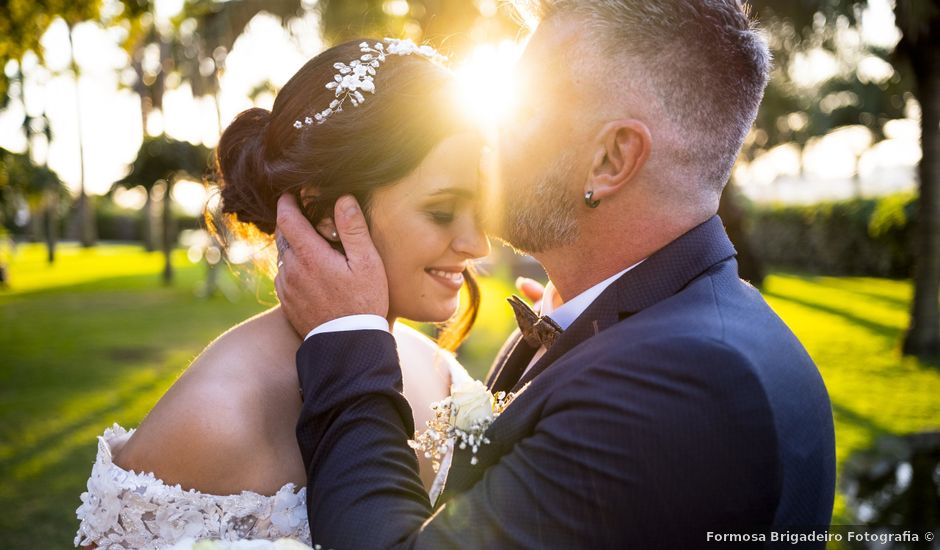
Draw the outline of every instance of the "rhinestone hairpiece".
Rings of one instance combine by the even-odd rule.
[[[326,88],[335,91],[335,98],[326,109],[311,116],[305,116],[303,120],[296,120],[293,125],[297,129],[301,129],[314,123],[321,124],[336,112],[341,112],[347,99],[355,108],[366,101],[363,92],[375,93],[374,77],[378,68],[392,55],[404,56],[409,55],[419,55],[433,61],[443,62],[447,59],[430,46],[419,46],[410,40],[385,38],[383,42],[377,42],[371,45],[367,42],[359,43],[361,56],[347,64],[337,62],[333,66],[337,71],[332,81],[326,84]]]

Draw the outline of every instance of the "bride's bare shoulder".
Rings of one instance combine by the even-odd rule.
[[[301,341],[292,328],[279,307],[274,307],[234,326],[215,339],[194,361],[187,372],[194,372],[199,369],[233,365],[237,366],[248,362],[237,359],[246,357],[252,359],[252,365],[259,359],[280,359],[287,355],[293,356]]]
[[[284,322],[275,308],[232,328],[212,342],[193,362],[154,407],[115,458],[117,464],[125,469],[152,472],[165,482],[214,494],[228,494],[248,490],[260,492],[268,488],[262,476],[245,470],[251,464],[260,464],[277,459],[263,454],[276,448],[267,439],[271,431],[271,409],[285,409],[276,412],[289,415],[295,397],[299,408],[296,375],[292,373],[293,359],[299,340]]]

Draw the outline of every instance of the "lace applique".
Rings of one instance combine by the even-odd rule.
[[[125,470],[114,464],[111,450],[114,443],[128,439],[133,433],[116,424],[99,437],[97,458],[76,514],[81,523],[74,542],[76,546],[96,544],[101,550],[160,549],[188,538],[233,541],[243,539],[267,539],[293,538],[309,545],[311,541],[305,506],[306,487],[295,490],[294,484],[287,484],[271,497],[244,490],[240,495],[221,496],[206,494],[194,490],[184,491],[179,485],[169,486],[152,474]]]

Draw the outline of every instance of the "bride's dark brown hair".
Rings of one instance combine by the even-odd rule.
[[[220,206],[227,232],[238,239],[271,241],[275,230],[277,198],[285,193],[293,193],[302,204],[309,221],[314,225],[331,215],[337,198],[351,193],[360,203],[369,217],[371,192],[411,174],[438,143],[451,136],[472,128],[469,121],[457,111],[454,101],[454,77],[448,70],[419,55],[389,56],[374,75],[375,94],[366,93],[366,101],[354,108],[347,99],[343,112],[336,113],[323,124],[314,123],[298,129],[293,124],[327,108],[336,95],[324,85],[334,80],[334,63],[347,63],[362,56],[359,44],[370,39],[358,39],[330,48],[306,63],[280,90],[271,111],[255,107],[240,113],[222,134],[216,153],[216,177],[221,196]],[[441,346],[454,351],[467,336],[479,311],[480,291],[470,270],[464,273],[469,299],[468,307],[445,325],[438,339]],[[206,216],[211,230],[217,229],[210,216]]]

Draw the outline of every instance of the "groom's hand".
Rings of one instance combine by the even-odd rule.
[[[532,303],[536,304],[542,300],[545,289],[544,285],[532,279],[524,277],[518,277],[515,282],[515,285],[518,291]]]
[[[388,313],[388,292],[386,275],[382,261],[370,237],[366,220],[355,198],[351,196],[342,196],[335,205],[334,218],[337,232],[345,251],[345,255],[333,249],[304,216],[292,195],[286,194],[279,199],[277,216],[279,260],[275,288],[285,314],[295,329],[302,338],[315,328],[329,321],[355,314],[373,314],[385,318]]]

